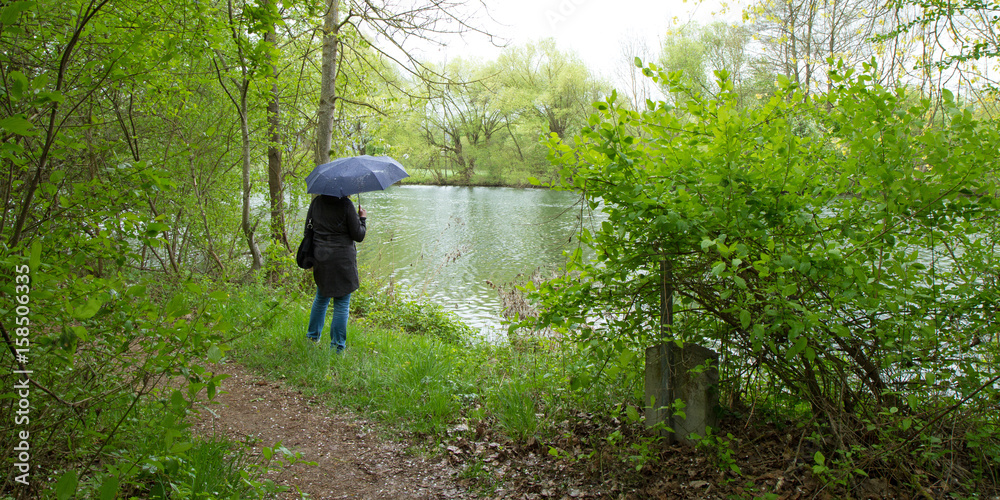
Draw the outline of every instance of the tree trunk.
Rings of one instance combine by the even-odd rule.
[[[271,45],[273,50],[268,57],[272,76],[271,100],[268,105],[267,110],[269,144],[268,149],[268,182],[269,190],[271,238],[274,243],[283,245],[286,250],[290,251],[286,230],[284,214],[284,200],[280,128],[280,108],[278,82],[277,57],[275,53],[277,45],[276,29],[273,22],[265,36],[265,41]]]
[[[315,158],[316,165],[330,162],[330,155],[336,97],[337,51],[339,24],[339,0],[328,0],[328,7],[324,19],[324,33],[322,45],[321,94],[318,108],[317,131]]]
[[[813,64],[813,29],[816,12],[816,5],[814,0],[810,0],[807,22],[806,44],[804,57],[805,61],[805,79],[804,92],[806,96],[810,95],[810,87],[812,82]]]
[[[240,104],[240,125],[242,144],[242,186],[243,202],[241,227],[248,244],[252,259],[251,270],[256,271],[263,267],[263,259],[255,239],[255,227],[250,224],[251,165],[250,156],[250,142],[248,120],[247,95],[250,84],[248,80],[243,80],[242,84]]]
[[[673,284],[672,265],[665,254],[660,262],[660,272],[661,276],[660,291],[660,342],[666,342],[673,339],[675,334],[673,327]]]

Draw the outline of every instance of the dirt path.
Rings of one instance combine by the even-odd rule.
[[[202,409],[200,418],[193,425],[194,432],[202,436],[223,435],[234,441],[253,440],[255,453],[259,453],[261,447],[273,445],[279,441],[289,449],[301,453],[303,460],[318,463],[314,465],[295,464],[270,475],[274,481],[292,488],[281,498],[302,498],[296,490],[314,500],[337,499],[442,499],[465,498],[470,497],[453,479],[455,471],[446,461],[426,459],[407,454],[402,444],[383,441],[376,436],[370,423],[350,415],[334,414],[321,402],[258,376],[240,365],[231,362],[213,367],[217,372],[231,375],[224,382],[215,404],[210,405],[211,412]]]

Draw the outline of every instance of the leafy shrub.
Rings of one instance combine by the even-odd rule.
[[[30,312],[20,315],[15,308],[0,311],[3,325],[15,324],[15,317],[22,317],[25,330],[4,331],[4,364],[9,367],[0,378],[5,387],[15,387],[16,370],[31,370],[30,405],[25,420],[5,422],[0,447],[13,450],[22,431],[30,438],[32,472],[30,484],[16,483],[13,475],[7,478],[2,490],[40,495],[48,485],[41,474],[57,474],[60,497],[80,489],[97,488],[104,499],[115,492],[144,487],[143,470],[192,461],[191,449],[199,447],[187,432],[185,420],[196,401],[213,398],[223,377],[208,370],[206,361],[218,362],[229,348],[228,341],[241,333],[222,318],[220,305],[229,297],[223,291],[212,291],[192,282],[172,285],[168,281],[114,276],[76,275],[55,252],[45,252],[37,241],[26,256],[6,250],[0,257],[4,269],[30,268]],[[19,401],[8,392],[0,401],[4,413],[14,415]],[[16,278],[4,281],[4,293],[14,295]],[[13,471],[16,456],[4,455],[4,466]],[[23,351],[15,358],[15,345]],[[105,463],[121,465],[105,469]]]
[[[720,98],[709,100],[695,93],[675,106],[651,102],[641,112],[618,107],[615,96],[594,105],[597,111],[573,148],[552,136],[551,160],[562,169],[560,188],[581,191],[593,209],[602,208],[609,217],[600,229],[579,236],[596,250],[597,261],[585,262],[577,252],[565,276],[532,288],[541,315],[532,325],[557,329],[587,346],[601,360],[663,341],[676,340],[710,346],[722,353],[724,399],[737,406],[749,388],[768,397],[764,403],[788,414],[805,404],[812,426],[828,437],[823,447],[865,451],[853,456],[867,468],[946,470],[944,459],[965,447],[951,440],[946,453],[926,455],[916,465],[910,457],[931,439],[947,442],[947,427],[985,424],[1000,379],[994,351],[980,339],[996,337],[997,269],[1000,265],[997,188],[999,135],[995,123],[980,123],[946,91],[941,110],[934,110],[930,99],[909,99],[906,89],[885,89],[870,76],[839,67],[828,95],[803,95],[790,81],[781,82],[776,96],[754,108],[739,108],[726,74],[720,73]],[[672,89],[684,87],[681,76],[648,66],[643,72]],[[958,472],[966,480],[997,474],[990,470]],[[992,449],[976,438],[977,450]]]

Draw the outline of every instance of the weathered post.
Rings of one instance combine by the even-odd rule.
[[[718,377],[717,365],[719,356],[713,351],[704,347],[692,344],[680,346],[673,342],[665,342],[660,344],[647,348],[645,365],[646,425],[651,427],[661,422],[673,432],[662,429],[660,433],[670,441],[690,442],[687,438],[692,432],[704,436],[708,426],[716,427],[716,409],[719,400],[717,391]],[[684,402],[683,415],[675,415],[673,404],[677,400]]]
[[[718,354],[706,348],[692,344],[682,345],[670,340],[673,326],[672,310],[673,306],[672,270],[669,262],[665,258],[660,262],[661,280],[660,286],[661,302],[660,307],[661,343],[646,349],[645,357],[645,407],[646,426],[651,427],[661,423],[674,432],[661,428],[660,433],[670,441],[689,442],[687,436],[694,432],[704,437],[707,427],[716,425],[715,409],[718,405]],[[677,399],[684,403],[683,416],[677,414],[673,405]]]

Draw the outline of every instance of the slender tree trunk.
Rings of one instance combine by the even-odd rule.
[[[339,0],[328,0],[328,7],[324,19],[324,34],[322,44],[321,93],[318,109],[317,134],[315,161],[317,165],[329,162],[332,138],[333,120],[336,98],[337,50],[339,23]]]
[[[248,80],[243,80],[241,89],[240,108],[240,125],[242,144],[242,186],[243,202],[241,227],[247,242],[252,258],[251,270],[256,271],[263,267],[263,259],[255,238],[255,226],[251,226],[250,219],[251,170],[250,151],[250,138],[248,122],[247,92],[250,84]]]
[[[666,342],[674,337],[673,326],[673,286],[672,263],[664,254],[660,263],[661,284],[660,282],[660,342]]]
[[[812,79],[813,63],[813,29],[816,10],[815,1],[810,0],[807,22],[806,44],[804,57],[805,61],[805,81],[804,92],[807,97],[810,93],[810,88]]]
[[[280,106],[278,85],[276,28],[273,23],[264,38],[273,48],[269,60],[272,78],[271,99],[267,108],[269,145],[268,150],[268,184],[269,188],[271,239],[276,244],[280,244],[290,251],[286,230],[284,215],[284,195],[282,173],[282,164],[280,126]]]

